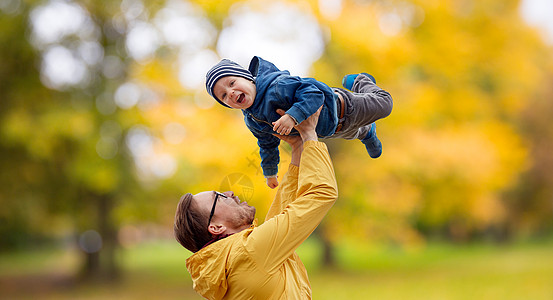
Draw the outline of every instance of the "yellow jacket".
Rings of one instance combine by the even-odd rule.
[[[257,227],[253,225],[248,229],[232,235],[205,247],[187,259],[186,266],[192,277],[194,289],[206,299],[311,299],[311,290],[306,270],[295,250],[315,229],[337,199],[337,185],[331,161],[325,144],[317,141],[306,141],[299,168],[290,164],[288,171],[284,177],[264,223]]]

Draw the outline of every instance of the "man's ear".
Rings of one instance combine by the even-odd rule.
[[[225,230],[227,229],[225,225],[221,224],[217,224],[211,223],[208,227],[208,231],[213,235],[218,235],[222,234],[227,231]]]

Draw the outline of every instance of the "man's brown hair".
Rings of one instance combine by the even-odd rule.
[[[182,196],[177,206],[177,209],[175,214],[174,233],[176,240],[185,248],[192,252],[196,252],[199,250],[213,238],[208,230],[208,215],[199,211],[193,200],[193,195],[189,193]]]

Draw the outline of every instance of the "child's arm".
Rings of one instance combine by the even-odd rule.
[[[273,131],[274,131],[281,135],[289,135],[291,131],[296,124],[296,122],[293,117],[292,117],[288,114],[284,114],[284,115],[280,117],[277,121],[272,123],[273,125]]]
[[[267,182],[267,185],[272,188],[278,186],[278,181],[276,177],[278,170],[278,164],[280,160],[278,147],[280,143],[280,139],[270,134],[263,132],[263,128],[260,126],[268,126],[268,124],[261,124],[255,121],[249,114],[246,114],[244,119],[248,128],[257,139],[257,143],[259,147],[259,152],[261,160],[261,164],[262,170]]]
[[[319,82],[312,78],[301,78],[296,76],[288,77],[288,80],[280,80],[276,86],[277,91],[279,95],[283,95],[283,99],[287,99],[291,107],[286,110],[286,114],[293,118],[296,124],[300,124],[306,119],[318,110],[319,107],[324,104],[325,96],[323,90],[319,89]]]

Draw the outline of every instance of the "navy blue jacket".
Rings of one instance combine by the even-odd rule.
[[[319,107],[323,106],[319,118],[316,130],[319,137],[327,137],[334,134],[338,123],[336,100],[336,95],[329,86],[312,78],[303,78],[296,76],[291,76],[289,72],[279,70],[274,64],[256,56],[250,62],[249,70],[255,78],[256,94],[253,104],[249,108],[242,110],[246,125],[258,140],[258,144],[260,148],[261,164],[264,176],[276,175],[278,170],[279,156],[278,146],[281,140],[271,134],[274,134],[272,122],[277,121],[281,116],[275,112],[278,108],[282,109],[300,123],[316,112]],[[290,134],[299,135],[295,129]]]

